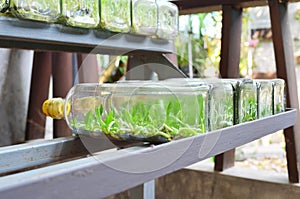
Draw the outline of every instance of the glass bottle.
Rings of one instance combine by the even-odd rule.
[[[285,81],[282,79],[277,78],[279,79],[274,79],[272,80],[273,84],[273,114],[278,114],[276,113],[284,112],[286,109],[286,98]]]
[[[85,28],[95,28],[99,25],[100,21],[100,19],[99,12],[100,14],[99,5],[99,1],[97,0],[80,0],[76,1],[68,0],[62,0],[62,14],[63,20],[66,25],[71,26]]]
[[[213,79],[205,78],[196,78],[192,79],[188,78],[176,78],[172,79],[165,80],[172,84],[177,84],[181,85],[194,86],[205,85],[209,87],[208,108],[208,130],[211,131],[230,126],[234,125],[234,91],[233,87],[231,83],[222,81],[222,79],[212,78]]]
[[[115,32],[124,32],[126,33],[130,31],[131,23],[131,0],[112,0],[114,1],[108,0],[101,0],[101,6],[100,4],[101,9],[100,16],[101,23],[101,27],[110,31]]]
[[[0,0],[0,12],[4,13],[8,8],[9,6],[9,0]]]
[[[144,35],[155,36],[157,29],[158,17],[158,8],[155,0],[132,0],[132,32],[137,34]]]
[[[211,131],[231,126],[234,124],[234,92],[232,84],[224,82],[216,82],[212,83],[209,83],[210,87],[209,100],[209,106],[208,104],[209,110],[209,127]]]
[[[208,86],[190,87],[165,86],[161,84],[145,82],[146,83],[116,84],[79,84],[74,86],[69,92],[65,100],[59,99],[51,99],[46,101],[43,105],[43,112],[47,115],[58,119],[65,118],[70,128],[76,133],[91,133],[95,134],[103,132],[111,139],[115,140],[144,141],[154,143],[161,143],[185,137],[197,135],[201,133],[205,133],[207,129],[207,108]]]
[[[249,79],[231,79],[227,80],[227,81],[231,82],[235,90],[235,112],[236,110],[235,117],[235,124],[237,124],[257,119],[258,115],[257,106],[258,108],[257,88],[256,84],[253,80]]]
[[[273,82],[270,80],[258,80],[256,79],[255,81],[257,85],[258,104],[258,118],[261,118],[272,115],[273,113]]]
[[[12,14],[18,17],[19,18],[33,20],[46,22],[53,23],[51,22],[56,22],[58,18],[60,15],[60,0],[47,0],[49,1],[41,0],[11,0],[10,3],[11,10]]]
[[[178,7],[174,4],[168,1],[162,0],[156,0],[158,7],[158,25],[157,34],[156,32],[157,37],[165,39],[173,39],[177,36],[178,32],[178,20],[179,14]]]

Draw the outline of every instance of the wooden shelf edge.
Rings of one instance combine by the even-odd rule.
[[[35,198],[39,196],[46,198],[102,198],[125,190],[180,169],[207,158],[247,143],[271,133],[293,126],[295,124],[297,113],[297,109],[288,109],[287,111],[279,114],[215,131],[205,134],[176,141],[156,146],[144,147],[133,147],[120,150],[112,149],[93,154],[93,156],[46,167],[6,176],[0,178],[0,189],[1,197],[6,198],[16,198],[21,196],[24,198]]]
[[[59,24],[49,24],[26,20],[20,20],[16,18],[6,17],[0,16],[0,47],[16,48],[36,50],[64,51],[71,52],[75,52],[109,54],[114,54],[121,55],[136,51],[167,53],[173,53],[173,42],[171,41],[160,39],[154,39],[145,36],[123,33],[114,33],[98,30],[66,27]]]

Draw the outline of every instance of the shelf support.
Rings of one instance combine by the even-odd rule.
[[[240,63],[241,38],[242,26],[242,8],[237,8],[233,6],[223,6],[222,10],[223,14],[222,27],[221,50],[220,71],[221,78],[240,78],[239,62]]]
[[[128,64],[126,78],[128,80],[143,80],[156,79],[161,80],[171,78],[185,78],[186,76],[179,68],[172,63],[175,61],[172,61],[164,55],[159,53],[152,53],[148,52],[150,53],[135,53],[134,55],[130,55],[128,60]]]
[[[288,17],[288,8],[286,0],[279,4],[278,0],[268,0],[269,4],[271,23],[273,37],[273,41],[276,64],[277,73],[277,77],[286,80],[287,107],[293,107],[298,110],[299,106],[297,88],[297,84],[295,67],[293,53],[293,45],[289,22]],[[288,128],[284,130],[284,134],[286,143],[286,151],[288,170],[289,178],[290,182],[297,183],[299,182],[299,174],[298,167],[300,159],[300,118],[297,116],[297,123],[292,127]]]
[[[164,55],[157,53],[148,53],[144,54],[136,53],[134,55],[130,55],[128,59],[128,63],[126,75],[126,79],[129,80],[160,80],[171,78],[184,78],[187,76],[175,65],[177,62],[176,56],[172,54]],[[155,199],[155,180],[153,180],[148,182],[129,190],[131,199],[137,199],[141,198],[146,199]]]
[[[238,8],[231,6],[222,6],[223,15],[222,28],[221,50],[220,73],[222,78],[239,78],[240,74],[239,75],[240,51],[241,38],[242,22],[242,8]],[[234,158],[235,150],[233,149],[221,154],[220,154],[215,157],[215,168],[214,166],[215,171],[222,171],[233,166],[234,166]]]
[[[42,113],[41,108],[42,104],[48,97],[50,77],[51,75],[51,65],[52,61],[50,52],[35,52],[34,55],[31,82],[28,112],[26,128],[26,134],[25,139],[28,140],[44,138],[45,132],[46,116]]]
[[[77,53],[77,61],[78,67],[77,72],[78,70],[78,74],[76,74],[76,77],[78,77],[78,82],[83,83],[97,83],[99,82],[99,78],[97,64],[97,60],[96,55],[92,54]]]
[[[130,195],[130,199],[155,199],[155,180],[151,180],[151,181],[145,183],[129,190]]]
[[[60,97],[64,98],[73,85],[72,62],[72,54],[70,53],[54,53],[53,51],[52,56],[52,65],[53,87],[53,97]],[[53,137],[57,138],[58,137],[63,137],[70,136],[71,134],[70,128],[68,126],[65,121],[66,120],[54,120],[53,125]]]

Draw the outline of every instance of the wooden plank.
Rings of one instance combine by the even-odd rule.
[[[223,6],[222,13],[223,11],[222,28],[221,49],[220,72],[221,78],[239,78],[240,76],[239,63],[240,65],[240,52],[242,24],[242,8],[235,8],[231,6]]]
[[[195,0],[173,0],[172,2],[176,4],[179,8],[179,13],[182,15],[190,14],[194,14],[206,12],[218,11],[222,10],[222,6],[227,5],[231,5],[236,7],[240,7],[244,8],[262,6],[267,6],[269,1],[265,0],[211,0],[207,1]],[[299,0],[288,0],[288,2],[299,2]]]
[[[267,1],[263,0],[211,0],[207,1],[195,0],[186,0],[176,1],[176,0],[171,2],[175,3],[179,8],[180,15],[181,14],[193,14],[203,12],[209,12],[213,11],[222,10],[222,6],[231,5],[229,6],[242,7],[246,7],[263,6],[267,5]]]
[[[81,140],[76,137],[67,137],[65,138],[59,138],[51,140],[37,140],[22,144],[5,147],[0,147],[0,175],[2,176],[9,173],[14,172],[20,171],[24,169],[28,170],[28,169],[58,161],[66,160],[70,158],[78,157],[89,154],[89,153],[84,146],[81,141]]]
[[[150,38],[149,37],[131,34],[119,33],[111,33],[106,31],[82,29],[67,27],[57,24],[48,24],[26,20],[20,20],[15,18],[5,17],[0,17],[0,47],[18,48],[38,50],[45,50],[69,52],[93,53],[122,55],[135,50],[155,52],[168,53],[173,52],[173,42],[167,40]]]
[[[53,97],[60,97],[65,98],[68,92],[71,88],[73,85],[73,76],[72,69],[73,71],[72,62],[72,54],[70,53],[64,53],[60,52],[62,53],[52,53],[52,67],[53,89]],[[60,137],[71,136],[71,131],[66,122],[63,118],[62,120],[54,120],[53,125],[53,137],[55,138]]]
[[[35,52],[34,57],[32,73],[31,82],[28,111],[26,129],[26,137],[25,135],[26,140],[36,139],[40,138],[44,138],[45,131],[46,117],[42,112],[41,107],[43,103],[48,97],[49,87],[51,72],[51,64],[52,62],[51,57],[51,53],[45,52]]]
[[[222,34],[221,43],[221,53],[220,70],[220,74],[222,78],[239,78],[240,74],[239,66],[240,60],[241,31],[242,29],[242,8],[235,8],[231,6],[223,6]],[[225,154],[220,154],[215,157],[215,171],[222,171],[233,166],[234,166],[234,159],[235,149],[223,153]]]
[[[115,148],[115,145],[103,134],[95,139],[94,135],[84,134],[78,136],[74,136],[59,138],[55,138],[50,140],[40,139],[27,142],[23,144],[18,144],[5,147],[0,147],[0,176],[8,175],[8,174],[45,166],[55,162],[62,161],[67,161],[72,158],[76,158],[87,156],[91,154],[109,149]]]
[[[180,10],[185,9],[201,7],[206,7],[218,5],[223,5],[221,6],[228,5],[240,5],[241,3],[250,2],[259,2],[264,0],[212,0],[208,1],[194,0],[182,0],[180,1],[171,1],[174,3],[178,6]]]
[[[289,111],[257,120],[248,122],[197,136],[179,140],[155,146],[145,147],[134,147],[120,150],[112,149],[96,153],[91,157],[84,158],[46,167],[3,177],[0,178],[0,190],[1,198],[20,198],[29,199],[41,197],[45,199],[60,198],[68,199],[103,198],[128,189],[175,171],[212,156],[253,141],[271,133],[294,125],[296,120],[296,110],[289,110]]]
[[[280,3],[276,0],[269,0],[269,4],[271,21],[273,38],[274,49],[276,64],[277,73],[277,77],[282,78],[286,81],[287,103],[287,107],[295,107],[298,111],[299,107],[297,88],[297,83],[295,67],[294,61],[293,44],[292,38],[290,30],[290,25],[288,19],[288,8],[286,3]],[[299,182],[299,173],[297,165],[299,165],[300,157],[300,119],[298,116],[296,125],[292,127],[285,130],[284,132],[286,143],[286,151],[288,167],[289,180],[296,183]]]

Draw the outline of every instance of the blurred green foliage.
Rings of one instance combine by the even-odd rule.
[[[181,69],[186,73],[187,73],[189,63],[188,62],[188,46],[189,34],[191,34],[192,54],[192,58],[194,70],[194,75],[200,77],[206,77],[205,71],[209,68],[215,69],[217,77],[219,70],[220,58],[221,42],[222,20],[222,12],[218,11],[218,12],[201,13],[194,15],[190,15],[193,17],[184,18],[189,20],[185,25],[184,30],[181,31],[179,35],[175,40],[175,44],[177,52],[178,64]],[[240,67],[241,75],[244,76],[247,74],[248,58],[248,48],[247,43],[249,39],[248,30],[248,23],[250,18],[247,9],[244,9],[243,13],[242,24],[242,33],[241,44]],[[196,23],[200,23],[195,27],[199,27],[199,31],[194,29]]]

